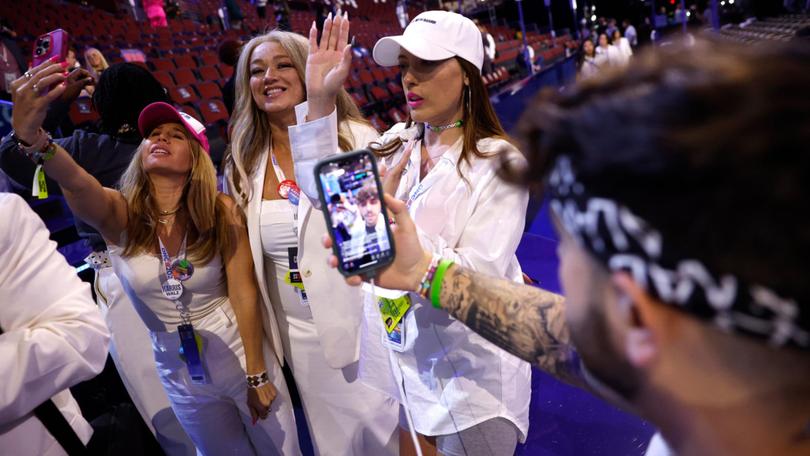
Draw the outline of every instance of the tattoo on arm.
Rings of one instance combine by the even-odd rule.
[[[454,265],[447,273],[443,282],[440,298],[442,307],[452,315],[487,340],[508,352],[534,365],[560,380],[573,385],[587,388],[581,376],[578,357],[571,343],[564,316],[564,300],[562,296],[533,287],[477,273]]]

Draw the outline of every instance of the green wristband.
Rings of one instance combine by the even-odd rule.
[[[436,269],[431,285],[430,295],[432,306],[438,309],[441,309],[440,297],[441,289],[444,276],[449,267],[455,263],[452,260],[444,259],[439,264]]]

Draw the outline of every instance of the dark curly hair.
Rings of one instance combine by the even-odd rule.
[[[97,83],[93,98],[93,103],[101,118],[100,130],[104,133],[116,136],[127,135],[137,135],[137,120],[140,113],[145,106],[158,101],[171,102],[164,88],[146,68],[130,63],[119,63],[110,66],[101,75]]]
[[[507,179],[541,188],[558,156],[567,155],[589,193],[619,201],[656,227],[677,252],[705,260],[710,269],[731,272],[752,283],[764,283],[801,302],[809,300],[810,214],[806,205],[810,198],[810,48],[802,43],[744,47],[731,43],[700,41],[691,46],[685,44],[649,50],[636,57],[628,68],[606,72],[562,92],[544,92],[527,108],[519,127],[529,165],[523,170],[504,168]]]

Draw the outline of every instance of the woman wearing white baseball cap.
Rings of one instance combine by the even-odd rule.
[[[177,418],[201,454],[300,454],[293,411],[281,368],[264,333],[243,214],[231,198],[216,191],[216,172],[211,158],[203,124],[161,101],[145,106],[138,119],[138,128],[143,138],[120,182],[120,190],[106,188],[76,164],[66,151],[54,143],[41,128],[32,132],[15,121],[21,150],[38,164],[57,182],[74,214],[98,230],[109,247],[110,259],[128,297],[149,330],[157,370]]]
[[[388,170],[385,182],[386,191],[408,202],[410,213],[416,223],[423,246],[434,252],[434,259],[454,262],[491,274],[521,281],[523,276],[515,254],[522,233],[529,193],[504,183],[496,175],[502,160],[523,160],[522,155],[509,141],[492,108],[480,74],[484,53],[480,33],[472,21],[455,13],[430,10],[417,16],[401,35],[381,38],[372,52],[378,65],[400,67],[410,113],[408,122],[397,124],[369,146],[382,158]],[[418,433],[421,447],[447,455],[512,454],[518,441],[527,437],[531,377],[529,365],[494,346],[445,313],[435,309],[416,291],[393,292],[379,289],[377,293],[393,299],[406,299],[411,306],[395,331],[402,334],[401,343],[392,342],[385,332],[377,304],[366,298],[364,338],[361,347],[361,379],[399,398]],[[306,77],[308,102],[306,120],[289,129],[298,180],[304,192],[315,192],[312,163],[336,151],[333,145],[323,146],[326,139],[337,142],[335,98],[349,72],[351,57],[346,42],[326,33],[319,44],[316,30],[310,30],[310,50]],[[402,450],[408,452],[408,439],[401,435]]]

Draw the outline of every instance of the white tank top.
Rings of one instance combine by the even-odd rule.
[[[286,200],[262,200],[261,207],[260,222],[262,247],[264,256],[271,259],[282,276],[289,270],[288,249],[298,245],[298,239],[294,230],[294,220],[292,205]]]
[[[181,322],[181,316],[173,301],[166,298],[161,291],[161,284],[166,281],[165,266],[159,257],[149,254],[141,254],[127,257],[122,256],[123,248],[109,243],[109,253],[112,265],[123,286],[124,290],[134,305],[137,311],[150,331],[173,331]],[[192,324],[210,314],[228,300],[226,281],[226,277],[220,254],[218,252],[207,265],[193,263],[194,271],[192,277],[183,282],[184,290],[179,300],[189,308]]]
[[[298,238],[295,232],[295,220],[293,214],[293,207],[288,200],[263,200],[261,204],[260,223],[260,230],[263,254],[266,259],[265,264],[265,277],[269,294],[272,302],[281,305],[276,310],[284,321],[293,318],[306,321],[312,321],[311,311],[296,289],[284,281],[289,269],[289,249],[298,246]]]

